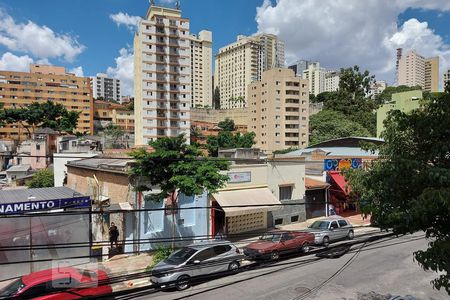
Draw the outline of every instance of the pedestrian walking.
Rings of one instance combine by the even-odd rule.
[[[115,245],[117,249],[118,247],[118,242],[119,232],[117,226],[112,222],[109,229],[109,237],[110,241],[111,249],[113,248],[113,242]]]

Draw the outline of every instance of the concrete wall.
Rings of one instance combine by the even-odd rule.
[[[404,92],[400,93],[396,93],[392,95],[392,102],[382,105],[377,111],[377,137],[380,137],[381,133],[384,129],[384,125],[383,123],[386,118],[388,113],[392,110],[399,110],[403,112],[409,112],[420,107],[420,100],[423,99],[423,94],[421,90],[415,90],[413,91]]]
[[[180,208],[175,216],[175,235],[173,235],[173,218],[171,214],[166,214],[163,209],[165,205],[164,201],[158,202],[152,201],[149,197],[150,193],[143,193],[143,199],[140,209],[160,209],[153,211],[143,211],[138,215],[139,231],[139,239],[141,240],[140,251],[145,251],[154,249],[160,246],[170,246],[173,236],[175,237],[176,245],[179,246],[190,244],[195,240],[206,239],[209,231],[209,220],[210,216],[209,209],[182,209],[192,207],[208,207],[208,200],[206,192],[200,196],[191,197],[180,195],[178,202],[178,208]]]
[[[228,183],[223,190],[253,188],[260,186],[267,186],[278,200],[280,199],[279,190],[281,186],[293,186],[292,195],[292,200],[283,200],[282,203],[287,203],[291,204],[296,203],[300,205],[290,205],[281,207],[272,211],[267,214],[267,227],[272,227],[277,219],[283,219],[283,224],[288,224],[292,222],[291,217],[298,216],[298,222],[306,221],[306,217],[304,201],[305,193],[305,164],[303,159],[280,161],[280,158],[276,161],[270,161],[266,164],[244,165],[232,165],[230,169],[227,173],[238,172],[251,172],[251,181],[243,183]]]
[[[245,108],[223,109],[220,110],[208,109],[191,108],[191,120],[193,121],[213,123],[217,123],[226,119],[227,118],[232,119],[236,125],[248,125],[249,118],[248,115],[248,110]]]
[[[63,183],[65,175],[67,171],[67,169],[66,164],[71,161],[79,160],[83,158],[90,158],[96,156],[96,154],[78,153],[56,153],[53,155],[54,171],[54,186],[57,187],[63,186]]]

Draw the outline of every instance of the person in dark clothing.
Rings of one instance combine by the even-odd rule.
[[[115,245],[117,249],[118,247],[118,239],[119,233],[118,229],[114,223],[112,222],[109,229],[109,240],[110,238],[111,250],[113,247],[113,242]]]

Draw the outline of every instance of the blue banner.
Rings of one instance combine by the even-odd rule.
[[[348,158],[344,159],[325,159],[324,162],[324,171],[340,171],[346,169],[355,169],[362,168],[362,159],[360,158]]]
[[[90,197],[78,197],[74,198],[62,199],[49,200],[37,201],[14,203],[6,203],[0,204],[0,215],[17,214],[27,213],[29,212],[46,211],[56,209],[73,208],[77,209],[84,208],[88,208],[91,206],[91,202]]]

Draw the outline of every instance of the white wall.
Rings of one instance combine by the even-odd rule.
[[[53,155],[54,169],[54,186],[57,187],[63,186],[64,177],[67,170],[66,164],[71,161],[81,160],[82,159],[87,158],[91,158],[97,156],[97,154],[91,153],[56,153]]]

